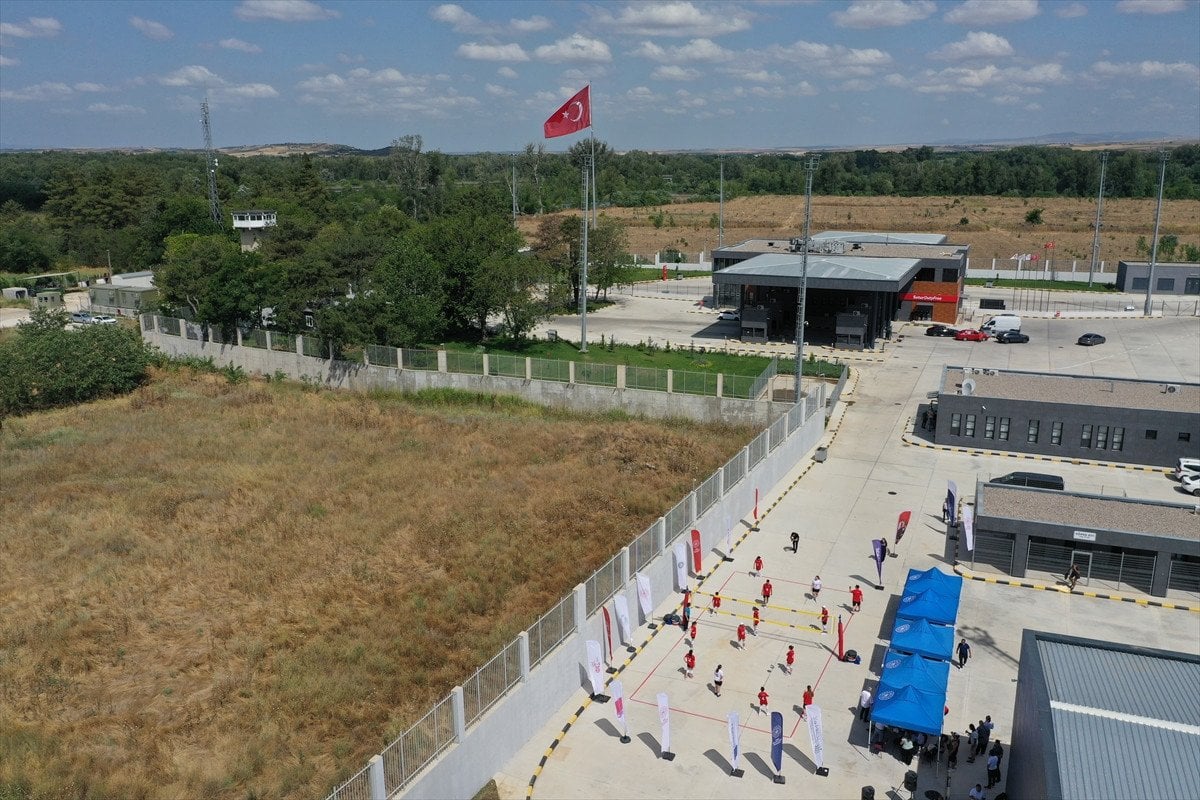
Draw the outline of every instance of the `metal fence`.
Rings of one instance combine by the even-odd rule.
[[[626,387],[632,389],[640,389],[654,391],[666,391],[668,386],[666,371],[661,369],[632,366],[626,366]]]
[[[750,442],[748,446],[748,464],[749,468],[753,468],[766,456],[768,448],[768,435],[767,431],[763,431]]]
[[[371,796],[369,776],[370,765],[368,765],[347,780],[331,793],[328,800],[376,800]]]
[[[489,359],[489,374],[496,376],[524,378],[526,374],[525,357],[500,354],[492,354]]]
[[[617,365],[585,362],[575,362],[575,382],[581,384],[617,387]]]
[[[696,510],[697,516],[702,516],[710,508],[719,501],[721,494],[721,486],[722,474],[718,470],[696,488]]]
[[[406,348],[401,351],[402,369],[426,370],[435,371],[438,369],[438,352],[433,350],[419,350]]]
[[[779,357],[774,355],[767,367],[752,384],[748,391],[747,399],[756,399],[762,395],[769,387],[778,371]]]
[[[484,359],[483,354],[454,351],[446,351],[446,368],[448,372],[454,373],[484,375]]]
[[[706,373],[675,370],[673,374],[673,391],[679,393],[712,396],[717,396],[717,375],[713,373]]]
[[[530,658],[530,667],[536,666],[555,647],[575,631],[574,604],[574,594],[569,594],[553,608],[535,622],[528,630]]]
[[[530,361],[531,377],[535,380],[566,382],[570,381],[570,362],[552,359],[532,358]]]
[[[665,515],[666,539],[668,543],[688,529],[692,522],[691,513],[691,504],[689,498],[685,498],[678,503]]]
[[[768,429],[769,448],[773,450],[783,442],[787,435],[787,420],[786,416],[782,416],[770,425]]]
[[[164,334],[176,336],[180,335],[180,319],[159,317],[158,320],[158,330]]]
[[[366,345],[364,348],[364,353],[369,363],[373,365],[392,367],[398,367],[399,363],[399,351],[393,347],[381,345]]]
[[[465,717],[466,725],[470,726],[521,680],[519,648],[519,640],[514,640],[466,681],[462,685],[464,695]]]
[[[586,613],[589,617],[602,605],[615,594],[622,584],[624,577],[621,573],[620,566],[620,555],[618,554],[592,574],[585,583]]]
[[[724,485],[726,493],[744,477],[746,471],[744,454],[738,453],[724,465]]]
[[[267,334],[265,330],[261,329],[254,329],[247,331],[243,331],[241,346],[262,349],[267,349]]]
[[[287,352],[296,352],[296,337],[291,334],[272,332],[270,336],[270,349],[274,351]]]
[[[314,336],[304,336],[302,339],[302,347],[303,355],[311,357],[321,358],[330,359],[330,344]]]
[[[635,572],[640,570],[644,567],[656,556],[658,551],[656,547],[655,536],[657,524],[651,526],[633,541],[629,547],[630,557],[630,569]]]
[[[386,787],[393,791],[404,784],[454,742],[453,712],[451,698],[448,696],[436,704],[427,714],[384,749],[382,755]]]

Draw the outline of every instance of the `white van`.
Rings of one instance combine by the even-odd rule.
[[[1012,314],[1004,314],[994,316],[987,320],[980,328],[981,331],[993,336],[1008,331],[1020,331],[1022,322],[1019,316]]]

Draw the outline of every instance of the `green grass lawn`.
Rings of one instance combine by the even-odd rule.
[[[1086,283],[1071,281],[1059,281],[1028,279],[987,279],[969,278],[964,282],[968,285],[977,286],[989,285],[994,288],[1044,289],[1051,290],[1086,291],[1101,293],[1108,293],[1116,291],[1115,286],[1112,282],[1103,282],[1098,278],[1090,288]]]

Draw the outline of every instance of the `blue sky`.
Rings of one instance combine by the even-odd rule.
[[[29,2],[6,0],[0,7],[0,147],[199,147],[199,102],[208,93],[217,146],[324,141],[375,149],[404,134],[420,133],[428,148],[451,152],[518,149],[541,138],[542,123],[562,101],[590,81],[596,134],[618,150],[858,146],[1014,138],[1067,130],[1083,133],[1152,131],[1200,139],[1200,0],[1049,1],[1045,0],[861,0],[854,2],[508,2],[460,3],[245,0],[238,2]],[[548,141],[549,149],[562,149],[581,135]]]

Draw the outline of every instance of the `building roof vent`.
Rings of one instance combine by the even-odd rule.
[[[1177,393],[1179,390],[1179,386],[1172,384],[1166,384],[1163,389],[1164,393],[1171,394]]]
[[[967,378],[969,379],[964,380],[962,384],[961,391],[963,396],[969,396],[974,394],[976,387],[974,379]]]

